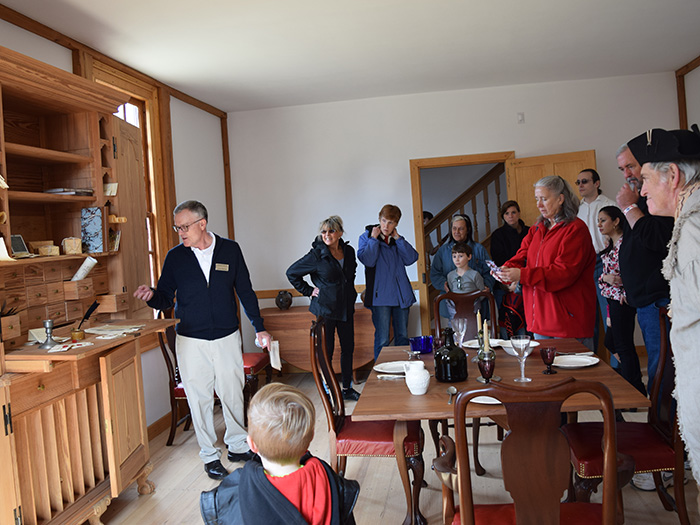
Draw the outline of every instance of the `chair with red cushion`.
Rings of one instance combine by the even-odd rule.
[[[478,331],[476,313],[474,307],[475,302],[480,299],[488,301],[490,312],[496,312],[496,305],[494,297],[490,291],[479,291],[465,294],[450,292],[437,296],[434,301],[434,313],[436,329],[436,337],[441,337],[442,326],[439,313],[441,301],[450,300],[454,302],[456,312],[455,317],[467,319],[467,331],[464,338],[465,341],[476,338]],[[482,476],[486,472],[479,460],[478,448],[481,423],[481,418],[473,418],[472,422],[467,425],[472,427],[472,440],[474,444],[473,453],[473,459],[476,474]],[[443,434],[447,433],[447,421],[432,420],[428,423],[437,453],[439,436],[438,429],[438,423],[442,423]],[[491,338],[497,338],[497,323],[491,322],[489,333]],[[498,438],[502,439],[503,427],[499,426],[498,431]],[[495,423],[490,422],[485,425],[490,426]]]
[[[266,378],[266,384],[269,384],[272,378],[272,369],[268,351],[257,352],[243,353],[243,358],[245,378],[245,383],[243,392],[244,396],[244,423],[247,427],[248,419],[248,408],[250,401],[257,391],[259,383],[258,374],[264,371]]]
[[[187,399],[183,385],[180,376],[175,348],[176,332],[174,326],[168,326],[164,332],[158,332],[159,342],[166,366],[169,380],[169,393],[171,409],[171,419],[170,432],[165,446],[172,446],[177,427],[185,422],[184,431],[189,430],[191,423],[191,418],[187,404]],[[172,310],[161,312],[161,315],[167,318],[172,318]]]
[[[618,451],[622,454],[631,456],[634,460],[636,473],[653,473],[657,493],[665,509],[678,512],[679,522],[684,525],[689,524],[684,488],[684,445],[679,435],[674,400],[671,396],[675,381],[675,369],[672,350],[668,338],[666,324],[668,320],[666,309],[662,308],[660,313],[661,338],[659,364],[651,391],[651,402],[647,422],[617,422]],[[602,435],[602,424],[594,422],[568,424],[563,427],[571,446],[571,460],[575,473],[574,478],[575,496],[578,501],[589,501],[591,494],[600,482],[601,462],[600,450],[596,446]],[[661,471],[673,471],[675,501],[662,484]]]
[[[413,524],[427,524],[419,509],[419,496],[423,481],[424,471],[423,450],[424,440],[419,421],[408,423],[408,435],[403,444],[403,450],[397,451],[394,444],[394,421],[352,421],[350,417],[346,417],[344,403],[341,390],[330,362],[325,344],[325,329],[323,318],[312,322],[310,342],[310,359],[313,376],[324,407],[327,418],[330,447],[330,466],[341,475],[345,474],[346,463],[349,456],[372,457],[397,457],[397,452],[404,455],[406,468],[402,469],[402,462],[397,461],[403,484],[407,503],[407,514],[403,525]],[[413,485],[412,490],[408,470],[413,473]]]
[[[482,524],[554,525],[562,523],[588,525],[598,523],[614,525],[616,517],[616,495],[617,489],[615,421],[612,397],[607,387],[597,382],[575,380],[570,377],[549,386],[523,387],[507,384],[491,383],[482,387],[460,392],[455,405],[456,446],[448,436],[441,437],[441,455],[433,463],[433,467],[444,482],[443,495],[443,523]],[[561,503],[562,496],[569,486],[570,473],[569,446],[560,429],[562,404],[568,397],[581,392],[590,393],[600,400],[604,418],[604,440],[598,442],[604,458],[604,482],[602,504],[586,503]],[[465,425],[467,405],[474,397],[484,395],[494,397],[504,404],[510,427],[502,443],[501,460],[504,485],[514,503],[492,504],[475,504],[473,500],[470,467]],[[452,491],[456,484],[459,488],[459,506],[455,509]],[[454,468],[454,452],[456,448],[457,468]]]

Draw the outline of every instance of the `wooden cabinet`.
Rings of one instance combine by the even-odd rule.
[[[7,371],[36,369],[30,373],[7,373],[0,377],[0,402],[6,431],[0,433],[0,523],[34,525],[56,523],[76,525],[88,520],[92,523],[100,523],[100,517],[111,501],[133,482],[137,482],[139,494],[151,493],[155,488],[147,478],[152,470],[149,455],[141,365],[141,340],[176,322],[172,320],[138,321],[144,326],[138,333],[102,342],[89,334],[87,339],[93,346],[50,354],[33,347],[9,354],[6,358]],[[15,520],[21,509],[21,521]]]

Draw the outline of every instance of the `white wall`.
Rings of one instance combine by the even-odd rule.
[[[355,246],[364,226],[376,220],[379,208],[387,202],[400,206],[404,214],[398,229],[413,244],[414,236],[408,159],[513,150],[517,157],[595,149],[604,192],[613,197],[622,182],[613,155],[619,145],[650,127],[677,127],[677,111],[673,73],[662,74],[516,86],[400,96],[234,113],[229,115],[234,215],[237,240],[242,244],[256,288],[275,289],[289,287],[284,275],[287,265],[307,251],[320,220],[331,214],[339,214],[345,220],[346,238]],[[516,113],[524,111],[526,124],[516,124]],[[409,270],[410,279],[417,279],[415,266]],[[365,282],[360,270],[357,282]]]
[[[700,68],[696,68],[685,76],[686,98],[688,121],[688,125],[696,124],[700,125]]]
[[[68,49],[20,28],[3,20],[0,20],[0,45],[8,48],[64,70],[72,73],[72,52]]]

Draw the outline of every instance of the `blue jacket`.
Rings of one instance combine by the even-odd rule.
[[[175,317],[181,319],[176,330],[181,335],[198,339],[211,340],[219,339],[235,332],[239,326],[235,296],[237,294],[249,319],[257,332],[264,331],[263,319],[260,314],[257,298],[251,284],[249,273],[239,245],[234,241],[214,235],[216,239],[208,284],[193,250],[181,244],[169,250],[165,260],[162,272],[153,296],[147,304],[151,307],[161,310],[171,308],[176,297]]]
[[[365,266],[366,285],[367,289],[364,303],[366,307],[379,306],[397,306],[404,308],[411,306],[416,301],[414,293],[406,272],[405,267],[414,264],[418,258],[418,252],[402,237],[397,240],[390,238],[389,243],[371,237],[371,231],[377,225],[369,225],[359,239],[358,258]]]
[[[456,269],[452,259],[452,248],[456,243],[451,236],[450,239],[441,246],[433,259],[431,266],[430,275],[432,286],[440,293],[444,293],[447,276],[451,271]],[[480,273],[484,280],[485,285],[492,290],[496,280],[491,276],[490,270],[484,261],[492,259],[491,258],[485,248],[479,243],[470,240],[468,243],[472,250],[472,257],[468,264],[470,268]],[[441,304],[440,315],[444,317],[448,317],[447,306],[445,300]]]

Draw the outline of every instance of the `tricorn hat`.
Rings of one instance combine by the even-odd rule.
[[[670,162],[691,159],[700,159],[700,131],[696,123],[691,126],[692,131],[683,129],[675,130],[651,129],[629,141],[627,145],[640,165],[650,162]]]

